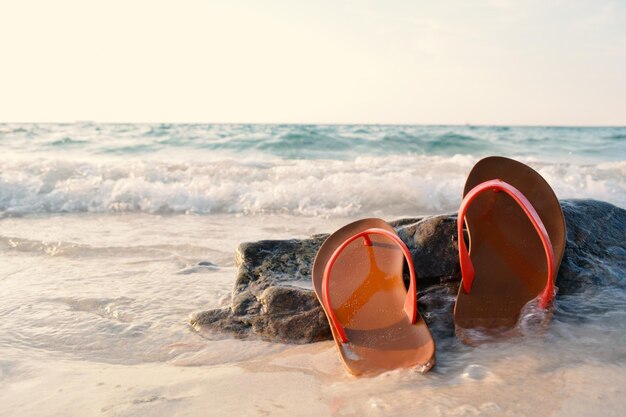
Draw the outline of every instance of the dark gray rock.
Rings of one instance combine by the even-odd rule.
[[[191,323],[197,330],[206,329],[225,331],[240,337],[255,335],[268,340],[301,343],[330,339],[331,335],[326,318],[311,288],[311,267],[315,254],[327,235],[318,235],[304,240],[270,240],[241,244],[237,252],[238,271],[230,307],[197,313],[192,316]],[[626,211],[608,203],[591,200],[563,200],[562,204],[567,226],[567,246],[557,280],[560,297],[578,293],[594,288],[611,286],[624,290],[626,286]],[[458,264],[455,215],[442,215],[424,218],[405,219],[390,222],[411,251],[417,274],[420,312],[429,325],[436,340],[454,335],[452,312],[460,278]]]
[[[451,277],[459,275],[457,238],[456,233],[456,216],[445,215],[431,217],[411,224],[405,224],[400,227],[396,228],[399,236],[407,245],[411,252],[417,278],[423,281],[438,281],[443,277]]]
[[[567,233],[566,247],[556,284],[559,289],[559,294],[563,295],[610,286],[624,288],[626,284],[626,211],[608,203],[594,200],[562,200],[561,205],[566,219]]]
[[[199,329],[203,327],[228,331],[240,336],[252,333],[267,339],[295,342],[310,342],[328,339],[331,335],[324,313],[311,288],[311,266],[318,249],[328,235],[320,235],[302,240],[270,240],[240,244],[236,254],[238,269],[230,307],[193,314],[191,321],[192,325]]]

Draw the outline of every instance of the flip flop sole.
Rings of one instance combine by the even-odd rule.
[[[486,336],[514,334],[524,308],[543,291],[547,282],[547,266],[544,249],[537,233],[521,208],[504,192],[487,192],[478,195],[469,207],[465,218],[470,241],[470,255],[475,271],[474,283],[469,295],[460,287],[454,311],[457,334],[464,342],[471,343],[480,336],[471,332],[480,329]],[[536,171],[522,163],[503,157],[488,157],[478,162],[471,171],[466,182],[463,195],[478,185],[489,180],[499,179],[518,189],[529,201],[537,212],[546,228],[553,247],[555,259],[555,274],[559,267],[565,247],[565,222],[558,199],[549,185]]]
[[[341,253],[332,268],[330,286],[330,303],[349,340],[342,344],[335,328],[331,327],[341,358],[348,371],[354,375],[375,374],[394,369],[415,367],[424,373],[434,365],[434,342],[427,326],[418,313],[417,323],[412,324],[403,309],[407,291],[403,278],[404,255],[395,242],[382,235],[369,235],[372,245],[367,247],[362,239],[354,240]],[[331,235],[320,248],[313,265],[312,273],[314,290],[327,315],[329,314],[323,301],[322,288],[324,270],[334,251],[351,237],[366,230],[374,228],[382,229],[395,233],[394,229],[381,219],[365,219],[347,225]]]

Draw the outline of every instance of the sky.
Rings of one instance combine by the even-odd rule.
[[[392,1],[320,0],[316,1],[244,0],[217,1],[205,0],[110,0],[0,1],[0,122],[163,122],[250,123],[485,124],[542,125],[626,125],[626,1],[595,0],[527,1],[492,0],[432,1],[420,0]]]

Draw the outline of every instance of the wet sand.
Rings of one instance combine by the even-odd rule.
[[[235,339],[223,334],[197,334],[188,324],[189,313],[228,304],[235,273],[234,249],[243,240],[300,237],[331,230],[350,220],[279,216],[161,216],[140,214],[112,215],[77,214],[5,219],[0,221],[0,389],[0,416],[200,416],[392,416],[623,416],[626,411],[626,297],[615,289],[594,296],[612,308],[573,316],[569,313],[584,302],[586,294],[561,300],[547,334],[475,347],[462,346],[454,337],[438,341],[437,366],[426,376],[406,369],[368,378],[353,378],[345,372],[332,342],[294,345]],[[212,261],[218,268],[197,267],[201,261]]]

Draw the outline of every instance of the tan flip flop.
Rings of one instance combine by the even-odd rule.
[[[542,322],[547,323],[551,316],[555,291],[554,283],[565,248],[565,222],[559,201],[548,183],[534,170],[522,163],[503,157],[488,157],[478,162],[469,174],[465,186],[457,224],[462,280],[455,307],[454,317],[457,336],[466,343],[473,344],[495,337],[518,334],[520,319],[534,307],[546,313]],[[463,238],[463,226],[465,222],[469,236],[470,248],[469,254]]]
[[[354,375],[381,373],[392,369],[413,367],[422,372],[429,370],[435,363],[435,344],[429,329],[417,310],[417,300],[415,274],[410,252],[391,226],[382,220],[373,218],[357,221],[347,225],[332,234],[319,249],[312,268],[313,287],[329,321],[333,336],[344,364],[349,372]],[[403,279],[403,267],[405,258],[409,266],[410,284],[407,292]]]

